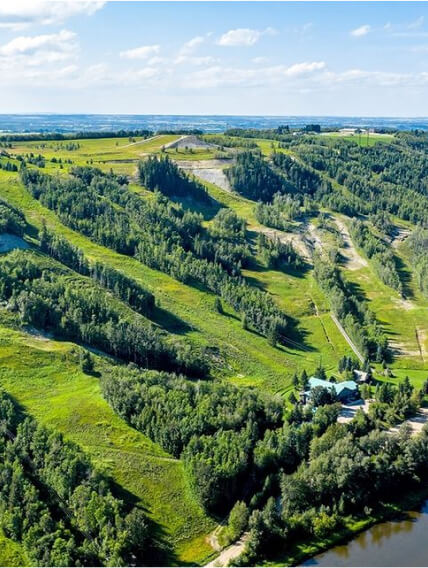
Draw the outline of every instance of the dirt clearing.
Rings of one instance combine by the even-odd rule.
[[[346,263],[346,267],[350,270],[358,270],[361,268],[368,266],[367,262],[357,251],[353,244],[347,227],[343,220],[338,217],[332,216],[340,232],[342,237],[345,244],[344,248],[342,250],[343,255],[345,258]]]

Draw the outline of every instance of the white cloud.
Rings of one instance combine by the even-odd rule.
[[[277,33],[274,29],[269,27],[264,30],[257,30],[246,28],[241,28],[230,30],[223,34],[217,41],[218,45],[227,47],[244,46],[251,46],[257,43],[263,35],[274,35]]]
[[[46,34],[34,36],[20,36],[1,46],[0,47],[0,59],[3,63],[3,67],[16,68],[30,66],[39,66],[45,64],[68,60],[75,57],[78,51],[78,46],[75,33],[67,30],[63,30],[54,34]]]
[[[150,66],[162,65],[163,64],[168,63],[168,58],[156,56],[149,59],[148,58],[147,64]]]
[[[73,44],[69,42],[76,37],[75,33],[67,30],[63,30],[55,34],[47,34],[35,36],[20,36],[15,38],[8,43],[0,47],[0,55],[7,56],[11,56],[32,53],[42,49],[55,49],[67,51],[71,49]]]
[[[251,68],[232,68],[219,66],[219,65],[206,68],[200,71],[196,71],[190,75],[190,84],[196,88],[212,88],[222,86],[245,86],[249,87],[264,86],[271,84],[277,84],[289,80],[295,80],[304,79],[309,76],[323,71],[326,67],[325,62],[305,62],[294,64],[290,66],[281,65],[265,67]]]
[[[180,50],[180,54],[184,55],[192,53],[195,49],[205,42],[206,37],[202,36],[197,36],[188,41],[182,46]]]
[[[11,1],[7,0],[0,3],[0,28],[6,28],[15,31],[22,30],[33,24],[44,25],[61,24],[68,18],[79,15],[91,15],[102,8],[106,2],[93,0],[89,1],[64,0],[60,1],[34,0],[17,0]]]
[[[407,27],[409,29],[417,29],[421,27],[423,25],[424,21],[424,16],[421,16],[414,21],[408,24]]]
[[[263,64],[268,62],[270,60],[266,57],[263,57],[259,56],[261,57],[256,57],[252,59],[252,62],[257,65]]]
[[[128,59],[147,59],[152,56],[157,54],[160,50],[160,45],[146,45],[148,46],[143,46],[127,50],[120,52],[120,57]]]
[[[367,35],[371,30],[371,26],[367,24],[365,25],[363,25],[355,29],[350,32],[350,35],[354,37],[361,37]]]
[[[326,63],[322,61],[316,62],[308,62],[298,63],[294,64],[287,68],[285,74],[288,76],[293,76],[304,75],[308,74],[325,69],[326,67]]]
[[[188,64],[197,66],[204,65],[211,65],[219,61],[217,59],[211,56],[199,56],[201,57],[183,55],[179,55],[175,58],[174,63],[179,64]]]

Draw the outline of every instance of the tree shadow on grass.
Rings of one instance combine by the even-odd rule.
[[[179,196],[175,197],[173,196],[168,198],[175,203],[179,204],[186,210],[197,213],[200,213],[205,221],[209,221],[217,214],[220,209],[224,208],[224,205],[221,204],[211,196],[207,195],[207,201],[197,200],[199,199],[189,196],[185,197]]]
[[[178,559],[171,544],[168,540],[168,536],[164,528],[150,518],[151,511],[142,505],[138,497],[118,483],[102,468],[97,468],[107,482],[112,494],[125,504],[125,512],[128,513],[132,508],[136,507],[145,513],[149,536],[143,559],[138,559],[137,565],[155,566],[192,565],[189,563],[184,563]],[[44,502],[48,503],[53,515],[59,519],[63,519],[68,508],[67,503],[62,501],[40,476],[29,458],[24,458],[23,463],[29,477],[37,488]],[[24,406],[11,394],[7,393],[7,397],[11,400],[17,412],[17,423],[14,427],[21,423],[28,417],[32,417]],[[80,445],[72,442],[67,442],[81,451]],[[50,425],[49,430],[58,431]],[[13,437],[14,433],[10,432],[8,436]]]
[[[403,299],[413,299],[414,295],[413,291],[411,287],[411,273],[408,269],[404,263],[401,258],[395,255],[394,258],[397,269],[402,286],[402,293]]]
[[[183,335],[191,331],[192,331],[192,327],[186,322],[171,312],[159,306],[155,306],[149,318],[152,321],[160,326],[167,331],[179,335]]]

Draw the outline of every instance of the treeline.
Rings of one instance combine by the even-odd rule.
[[[232,564],[240,566],[256,565],[267,559],[276,559],[278,554],[284,555],[296,543],[314,539],[325,541],[347,527],[350,517],[355,521],[383,513],[383,503],[393,503],[397,501],[397,496],[420,487],[428,472],[428,434],[426,428],[416,437],[412,437],[404,430],[397,434],[375,430],[371,421],[362,411],[358,412],[349,425],[331,424],[322,435],[308,440],[307,457],[294,473],[280,473],[280,493],[271,497],[249,515],[248,510],[243,517],[248,534],[244,552]]]
[[[170,160],[168,156],[158,158],[154,156],[139,162],[138,166],[139,178],[140,183],[151,191],[158,190],[168,197],[172,197],[193,198],[205,202],[212,201],[206,189],[202,184],[194,179],[190,179],[184,172],[182,172],[174,162]]]
[[[421,227],[417,227],[412,233],[406,241],[406,245],[410,253],[410,261],[414,271],[420,291],[426,296],[428,297],[428,231]]]
[[[395,258],[391,250],[379,237],[375,236],[369,228],[364,222],[354,219],[350,226],[350,235],[355,244],[363,250],[372,263],[378,275],[384,284],[392,288],[401,294],[403,293],[403,289]]]
[[[25,218],[22,212],[5,201],[0,198],[0,234],[2,233],[9,232],[19,236],[23,235],[26,227],[26,223]]]
[[[213,382],[191,382],[181,377],[153,372],[140,372],[131,368],[118,368],[102,378],[102,389],[105,397],[117,412],[134,427],[147,435],[177,457],[182,457],[189,474],[192,487],[205,508],[212,512],[223,513],[229,509],[237,499],[244,498],[256,504],[262,497],[264,485],[267,492],[272,490],[265,478],[282,467],[285,471],[293,471],[302,460],[307,458],[311,438],[322,433],[328,425],[337,419],[337,408],[332,411],[324,408],[308,413],[310,424],[289,424],[283,421],[283,404],[280,399],[248,389],[240,389],[228,384]]]
[[[423,399],[423,394],[421,390],[416,390],[410,382],[409,378],[405,376],[405,379],[396,386],[386,382],[380,383],[376,385],[375,394],[375,401],[370,404],[368,415],[371,420],[380,428],[388,428],[402,422],[406,419],[415,415],[422,403]],[[370,396],[368,390],[367,394]]]
[[[40,246],[41,250],[53,258],[84,276],[89,276],[103,287],[108,289],[114,293],[119,299],[125,302],[132,308],[139,313],[148,317],[152,314],[153,309],[155,305],[155,299],[153,294],[144,288],[134,280],[126,276],[121,272],[116,270],[105,264],[98,261],[92,263],[87,260],[82,250],[72,244],[64,238],[51,232],[43,225],[42,229],[39,234]]]
[[[267,202],[271,201],[274,195],[278,193],[284,193],[286,188],[285,180],[271,168],[267,162],[258,154],[247,151],[237,155],[235,164],[224,170],[233,190],[250,199],[257,201]]]
[[[10,172],[17,172],[18,170],[18,166],[12,162],[8,161],[6,162],[0,162],[0,169]]]
[[[0,259],[0,298],[7,303],[7,307],[18,315],[22,323],[44,330],[51,331],[58,336],[86,344],[127,361],[131,361],[142,367],[184,372],[190,375],[203,376],[207,373],[206,363],[192,350],[184,344],[168,343],[164,333],[142,317],[114,301],[101,287],[94,284],[91,280],[76,276],[58,264],[30,251],[14,251]]]
[[[300,269],[304,263],[301,258],[294,249],[291,242],[282,242],[277,238],[267,237],[264,233],[259,233],[257,239],[257,253],[262,262],[266,267],[279,270],[287,267],[296,269]]]
[[[377,144],[368,148],[363,148],[352,142],[343,140],[337,141],[321,141],[320,138],[293,148],[299,157],[315,169],[325,173],[347,188],[353,194],[352,205],[354,213],[369,214],[387,212],[414,223],[428,223],[428,167],[424,153],[411,149],[403,141],[390,144]],[[337,208],[335,202],[339,192],[334,192],[334,197],[324,196],[325,205]]]
[[[332,191],[331,184],[322,178],[319,174],[285,153],[279,152],[272,153],[272,162],[280,171],[293,189],[295,193],[314,195],[317,191],[326,192]]]
[[[201,137],[205,142],[217,145],[221,148],[239,148],[254,149],[258,147],[256,142],[249,140],[241,139],[237,139],[230,136],[224,135],[206,135]]]
[[[133,256],[152,268],[158,269],[187,284],[200,285],[220,296],[247,319],[248,325],[265,335],[275,326],[282,334],[287,324],[285,316],[268,294],[248,284],[239,274],[248,252],[240,240],[216,235],[202,228],[202,216],[185,210],[156,193],[155,199],[143,200],[128,190],[126,178],[110,174],[103,174],[94,168],[75,168],[71,179],[56,178],[44,175],[35,170],[22,170],[22,179],[31,194],[49,208],[55,211],[65,224],[100,243],[121,253]]]
[[[397,500],[397,493],[402,494],[404,488],[409,490],[425,477],[427,472],[428,442],[428,435],[425,429],[418,437],[413,438],[406,436],[380,432],[375,430],[364,436],[359,437],[336,425],[326,432],[323,437],[312,443],[309,460],[293,475],[284,475],[281,483],[282,523],[278,514],[278,524],[282,529],[281,534],[286,534],[286,543],[292,543],[297,538],[302,540],[313,537],[326,538],[342,527],[346,516],[353,515],[362,518],[379,508],[379,503]]]
[[[153,131],[147,130],[120,130],[118,131],[86,131],[66,133],[60,133],[56,132],[48,133],[42,133],[6,134],[0,135],[0,142],[6,142],[41,141],[71,140],[76,139],[88,139],[111,138],[141,137],[146,138],[154,135]]]
[[[177,129],[165,129],[157,130],[156,133],[158,135],[194,135],[198,136],[203,134],[203,131],[199,129],[183,129],[179,128]]]
[[[303,216],[316,214],[318,209],[315,203],[306,196],[302,197],[278,193],[273,196],[272,202],[268,203],[259,202],[255,208],[255,215],[257,220],[264,225],[280,230],[288,231],[292,226],[290,221],[298,220]]]
[[[328,298],[333,312],[337,317],[360,351],[363,357],[380,362],[388,359],[389,355],[386,337],[374,315],[369,309],[366,303],[358,299],[343,279],[338,268],[330,261],[315,256],[314,261],[314,275],[318,283]]]
[[[87,457],[74,445],[65,441],[61,435],[38,425],[35,421],[22,415],[12,401],[4,392],[0,391],[0,493],[0,527],[7,537],[22,544],[30,565],[43,566],[118,566],[141,565],[147,562],[151,538],[146,517],[140,509],[125,507],[124,503],[113,496],[108,480],[94,469]]]

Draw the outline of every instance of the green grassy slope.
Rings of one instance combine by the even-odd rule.
[[[0,315],[0,385],[9,393],[33,416],[41,423],[55,428],[84,449],[98,467],[110,475],[119,486],[125,497],[139,500],[158,526],[160,539],[175,549],[170,561],[198,563],[211,554],[211,548],[205,541],[205,536],[215,523],[207,518],[191,493],[180,461],[172,458],[147,438],[129,426],[117,416],[101,395],[98,378],[86,375],[80,370],[79,359],[72,343],[55,341],[9,328],[10,316]],[[98,370],[108,372],[109,362],[101,357],[96,357]]]
[[[402,263],[401,275],[405,282],[406,299],[401,298],[399,294],[381,282],[369,260],[366,267],[355,270],[348,270],[344,267],[346,278],[355,285],[355,291],[367,299],[371,308],[387,334],[390,345],[394,352],[394,361],[392,365],[396,370],[402,369],[409,372],[410,377],[420,375],[414,371],[422,371],[428,368],[428,300],[421,295],[416,286],[409,265],[407,264],[405,246],[401,246],[399,250],[394,251]],[[363,251],[359,250],[359,254],[364,257]]]
[[[240,383],[263,386],[276,392],[287,390],[290,385],[290,379],[295,370],[313,367],[322,355],[317,346],[309,346],[314,357],[308,358],[308,351],[289,347],[271,348],[263,337],[243,330],[239,318],[230,308],[226,308],[226,315],[220,315],[214,309],[214,295],[183,284],[160,272],[150,269],[132,258],[121,255],[103,247],[95,244],[88,239],[62,225],[55,215],[30,196],[20,182],[16,174],[0,171],[0,192],[9,202],[22,210],[30,223],[39,228],[44,220],[49,227],[65,236],[76,245],[82,248],[89,258],[102,260],[141,282],[156,294],[162,308],[174,316],[174,318],[162,311],[159,316],[159,323],[169,329],[181,333],[186,325],[188,336],[204,345],[219,349],[220,353],[218,368],[214,369],[214,373]]]

